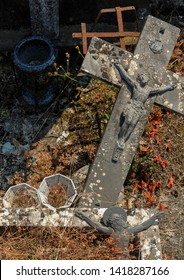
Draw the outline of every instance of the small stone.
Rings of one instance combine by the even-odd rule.
[[[6,142],[2,147],[2,153],[5,155],[12,154],[13,153],[15,148],[14,145],[13,146],[10,142]]]

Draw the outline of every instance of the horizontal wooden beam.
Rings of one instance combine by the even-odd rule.
[[[138,37],[140,36],[140,32],[87,32],[86,31],[85,36],[89,38],[96,37],[102,38],[123,37]],[[82,33],[73,33],[72,36],[74,38],[82,38]]]

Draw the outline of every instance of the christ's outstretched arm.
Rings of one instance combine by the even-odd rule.
[[[87,216],[83,213],[79,211],[76,211],[75,214],[75,216],[86,222],[87,224],[99,231],[103,233],[104,234],[105,234],[109,235],[113,233],[113,229],[108,227],[103,226],[100,224],[93,221]]]
[[[156,220],[165,215],[169,213],[166,211],[161,211],[157,213],[151,217],[151,218],[144,222],[140,225],[130,228],[127,229],[129,233],[135,234],[140,232],[146,230],[153,225],[154,225]]]
[[[120,75],[121,78],[125,81],[126,81],[129,86],[134,87],[134,81],[128,74],[121,64],[115,63],[114,65],[118,71]]]
[[[153,89],[150,90],[149,97],[151,97],[155,95],[160,95],[168,91],[171,91],[175,89],[176,88],[176,84],[170,84],[172,85]]]

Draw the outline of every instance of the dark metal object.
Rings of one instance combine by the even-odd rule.
[[[138,122],[141,117],[144,113],[145,109],[144,105],[148,98],[153,96],[160,95],[168,91],[170,91],[176,88],[176,84],[172,84],[168,86],[157,88],[152,88],[148,86],[149,79],[147,75],[142,73],[137,75],[137,81],[134,81],[128,74],[120,64],[116,63],[114,65],[121,77],[123,81],[124,81],[129,85],[132,90],[132,97],[130,101],[127,105],[123,113],[124,115],[124,120],[119,133],[117,142],[116,143],[113,154],[112,159],[113,162],[117,162],[124,148],[126,143],[130,137]]]
[[[12,59],[17,73],[16,77],[18,86],[18,90],[21,94],[23,99],[28,105],[35,106],[39,106],[48,105],[54,98],[56,93],[57,85],[55,80],[52,76],[51,78],[48,73],[52,71],[53,64],[56,58],[54,53],[54,49],[50,41],[46,38],[38,35],[34,35],[23,39],[16,45],[12,54]]]
[[[87,52],[87,38],[97,37],[102,38],[119,38],[120,42],[120,46],[121,48],[125,48],[125,37],[138,37],[140,36],[140,32],[125,32],[124,29],[123,23],[122,12],[131,11],[131,10],[135,11],[135,7],[133,6],[131,6],[127,7],[119,7],[107,9],[101,9],[95,21],[93,28],[95,27],[100,17],[103,13],[109,13],[116,12],[117,16],[118,26],[118,32],[87,32],[86,29],[86,23],[81,23],[81,27],[82,31],[81,33],[73,33],[72,36],[74,38],[82,38],[83,50],[83,54],[86,54]]]
[[[117,246],[121,251],[122,252],[126,251],[127,248],[129,243],[129,239],[131,235],[132,234],[136,234],[145,230],[156,224],[156,221],[163,216],[169,212],[164,211],[160,212],[157,213],[147,220],[141,224],[133,227],[130,227],[127,223],[127,215],[125,210],[121,208],[116,206],[112,206],[105,211],[102,218],[101,223],[98,223],[93,221],[81,211],[76,211],[74,215],[82,220],[83,220],[92,227],[101,232],[104,234],[109,235],[113,234],[114,241]]]

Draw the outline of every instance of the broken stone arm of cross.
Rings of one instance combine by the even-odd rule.
[[[134,87],[134,83],[135,83],[134,81],[128,74],[121,64],[115,63],[114,64],[115,68],[117,69],[121,78],[126,81],[129,86]]]
[[[103,233],[104,234],[105,234],[109,235],[113,233],[113,229],[108,227],[103,226],[99,223],[97,223],[93,221],[87,216],[83,213],[79,211],[76,211],[75,214],[75,216],[86,222],[87,224],[99,231]]]
[[[177,85],[175,84],[171,84],[171,85],[163,87],[157,88],[152,89],[149,94],[150,97],[156,95],[160,95],[168,91],[171,91],[175,89]]]
[[[127,229],[129,233],[135,234],[140,232],[146,230],[151,227],[151,226],[156,224],[156,220],[165,215],[169,213],[166,211],[161,211],[159,212],[154,215],[149,219],[144,222],[140,225],[130,228]]]

